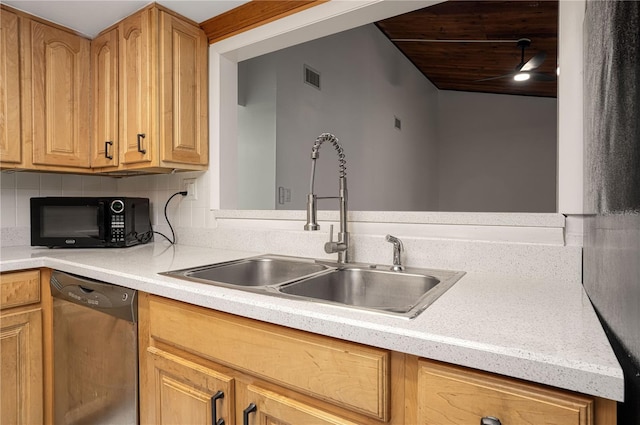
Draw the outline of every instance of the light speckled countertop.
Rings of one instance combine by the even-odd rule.
[[[257,252],[224,250],[180,245],[172,246],[157,243],[124,249],[55,249],[24,247],[3,247],[0,258],[0,272],[40,267],[48,267],[226,312],[307,331],[465,366],[615,400],[622,401],[624,392],[623,374],[590,302],[580,284],[478,273],[468,273],[417,318],[411,320],[380,314],[317,303],[287,299],[220,287],[189,282],[156,274],[160,272],[208,264],[261,254]]]

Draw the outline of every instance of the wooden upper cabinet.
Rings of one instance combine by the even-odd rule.
[[[87,173],[169,172],[175,170],[206,170],[208,162],[208,46],[205,34],[198,24],[154,3],[119,22],[91,41],[59,26],[2,5],[0,36],[0,168],[8,168]]]
[[[33,141],[33,163],[37,165],[50,165],[77,168],[88,168],[90,164],[89,158],[90,134],[90,41],[60,29],[31,20],[30,25],[31,47],[31,107],[32,113],[30,130]]]
[[[119,25],[120,57],[119,71],[120,105],[120,160],[122,164],[132,164],[152,161],[153,150],[149,149],[156,136],[152,126],[155,124],[151,118],[155,115],[154,102],[155,92],[154,88],[155,84],[152,73],[155,69],[152,62],[154,58],[152,54],[152,17],[155,13],[155,9],[148,8],[123,20]]]
[[[208,110],[207,101],[208,97],[207,52],[208,46],[206,37],[203,31],[165,12],[160,12],[160,65],[161,69],[160,102],[162,113],[160,124],[162,159],[169,162],[192,164],[208,164],[208,135],[207,128]]]
[[[19,19],[17,15],[11,12],[3,10],[0,14],[0,162],[16,164],[22,162],[21,122],[20,81],[20,66]]]
[[[204,169],[208,161],[208,55],[208,46],[205,34],[198,26],[156,6],[151,6],[123,20],[119,25],[119,62],[120,170],[187,168],[185,169]]]
[[[95,168],[101,167],[116,166],[118,162],[119,143],[118,96],[118,29],[114,28],[110,31],[99,36],[91,41],[91,61],[93,104],[93,119],[91,161],[91,166]]]

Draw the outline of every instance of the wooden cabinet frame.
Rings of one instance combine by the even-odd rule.
[[[235,419],[239,424],[242,404],[249,401],[247,394],[251,393],[261,400],[271,413],[281,412],[294,418],[304,417],[321,419],[330,423],[378,424],[382,422],[393,424],[404,424],[404,354],[396,353],[299,331],[214,311],[146,294],[139,294],[139,314],[141,409],[142,423],[153,423],[157,418],[153,412],[159,387],[152,365],[159,353],[164,353],[235,379],[236,394]]]
[[[0,361],[2,404],[0,410],[0,422],[30,425],[51,423],[53,407],[52,400],[52,299],[49,287],[50,270],[46,269],[30,270],[4,273],[0,274],[0,345],[1,357]]]
[[[2,25],[0,29],[0,65],[3,73],[0,104],[0,113],[4,118],[0,127],[0,168],[70,172],[80,174],[107,173],[114,175],[127,175],[132,173],[168,173],[177,170],[201,171],[208,169],[208,46],[205,33],[197,24],[157,4],[152,4],[103,32],[93,42],[68,29],[2,5]]]

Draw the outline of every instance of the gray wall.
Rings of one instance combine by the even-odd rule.
[[[349,207],[353,210],[432,210],[437,208],[436,131],[437,90],[391,43],[375,26],[371,24],[290,48],[277,53],[278,61],[278,186],[292,187],[292,208],[302,209],[309,185],[310,153],[315,137],[324,132],[334,133],[339,139],[346,155],[349,190]],[[337,193],[337,157],[331,146],[322,146],[316,176],[316,194],[334,197]],[[321,91],[302,82],[302,65],[306,63],[321,74]],[[322,202],[320,208],[337,208],[337,202]],[[402,120],[402,130],[394,129],[394,116]]]
[[[625,402],[619,409],[618,424],[640,424],[640,102],[640,3],[588,1],[585,22],[585,152],[585,211],[590,214],[585,224],[584,258],[584,286],[597,311],[601,316],[625,373]]]
[[[238,209],[275,209],[276,171],[276,69],[273,56],[266,55],[255,59],[255,66],[249,67],[239,67],[238,77],[239,94],[238,123],[251,122],[251,125],[238,125]]]
[[[278,186],[289,190],[290,202],[275,205],[276,209],[304,209],[309,186],[311,145],[319,134],[330,131],[339,138],[346,154],[350,210],[531,212],[556,212],[557,99],[437,90],[375,26],[371,24],[292,47],[240,63],[239,128],[240,208],[274,209],[267,196],[275,198]],[[337,159],[330,146],[323,146],[316,174],[316,193],[320,196],[332,196],[337,193]],[[321,91],[303,82],[303,68],[306,64],[321,74]],[[271,168],[263,172],[271,156],[266,153],[275,143],[276,149],[275,181]],[[337,202],[322,201],[319,209],[337,209]],[[394,117],[402,120],[402,130],[394,129]]]
[[[346,155],[350,210],[410,210],[421,211],[437,209],[436,124],[437,90],[390,42],[374,25],[368,25],[239,63],[240,77],[245,86],[240,93],[239,124],[243,136],[239,141],[239,162],[248,157],[247,152],[255,149],[262,151],[271,144],[271,136],[277,136],[277,169],[274,187],[268,194],[274,194],[278,186],[290,190],[291,201],[275,207],[279,209],[304,209],[306,196],[309,191],[311,148],[316,137],[326,131],[338,136]],[[320,197],[337,195],[337,157],[331,146],[322,146],[316,172],[316,192]],[[265,186],[270,177],[254,164],[242,164],[241,181],[257,180]],[[321,74],[321,91],[303,82],[303,68],[305,64]],[[321,201],[320,209],[337,209],[337,202]],[[401,131],[394,128],[394,117],[402,119]],[[265,105],[267,91],[272,103],[271,108]],[[262,137],[262,141],[249,140],[255,136]],[[275,135],[271,131],[270,119],[275,128]],[[254,101],[254,94],[260,97],[260,102]],[[272,209],[267,202],[264,208]],[[268,83],[268,90],[261,86]]]
[[[556,212],[557,113],[557,99],[547,98],[447,91],[440,91],[438,104],[439,118],[439,151],[438,155],[439,209],[443,211],[530,212]]]

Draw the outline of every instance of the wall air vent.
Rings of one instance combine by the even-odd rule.
[[[316,89],[320,90],[320,73],[316,71],[307,65],[305,63],[304,68],[304,82],[316,88]]]

